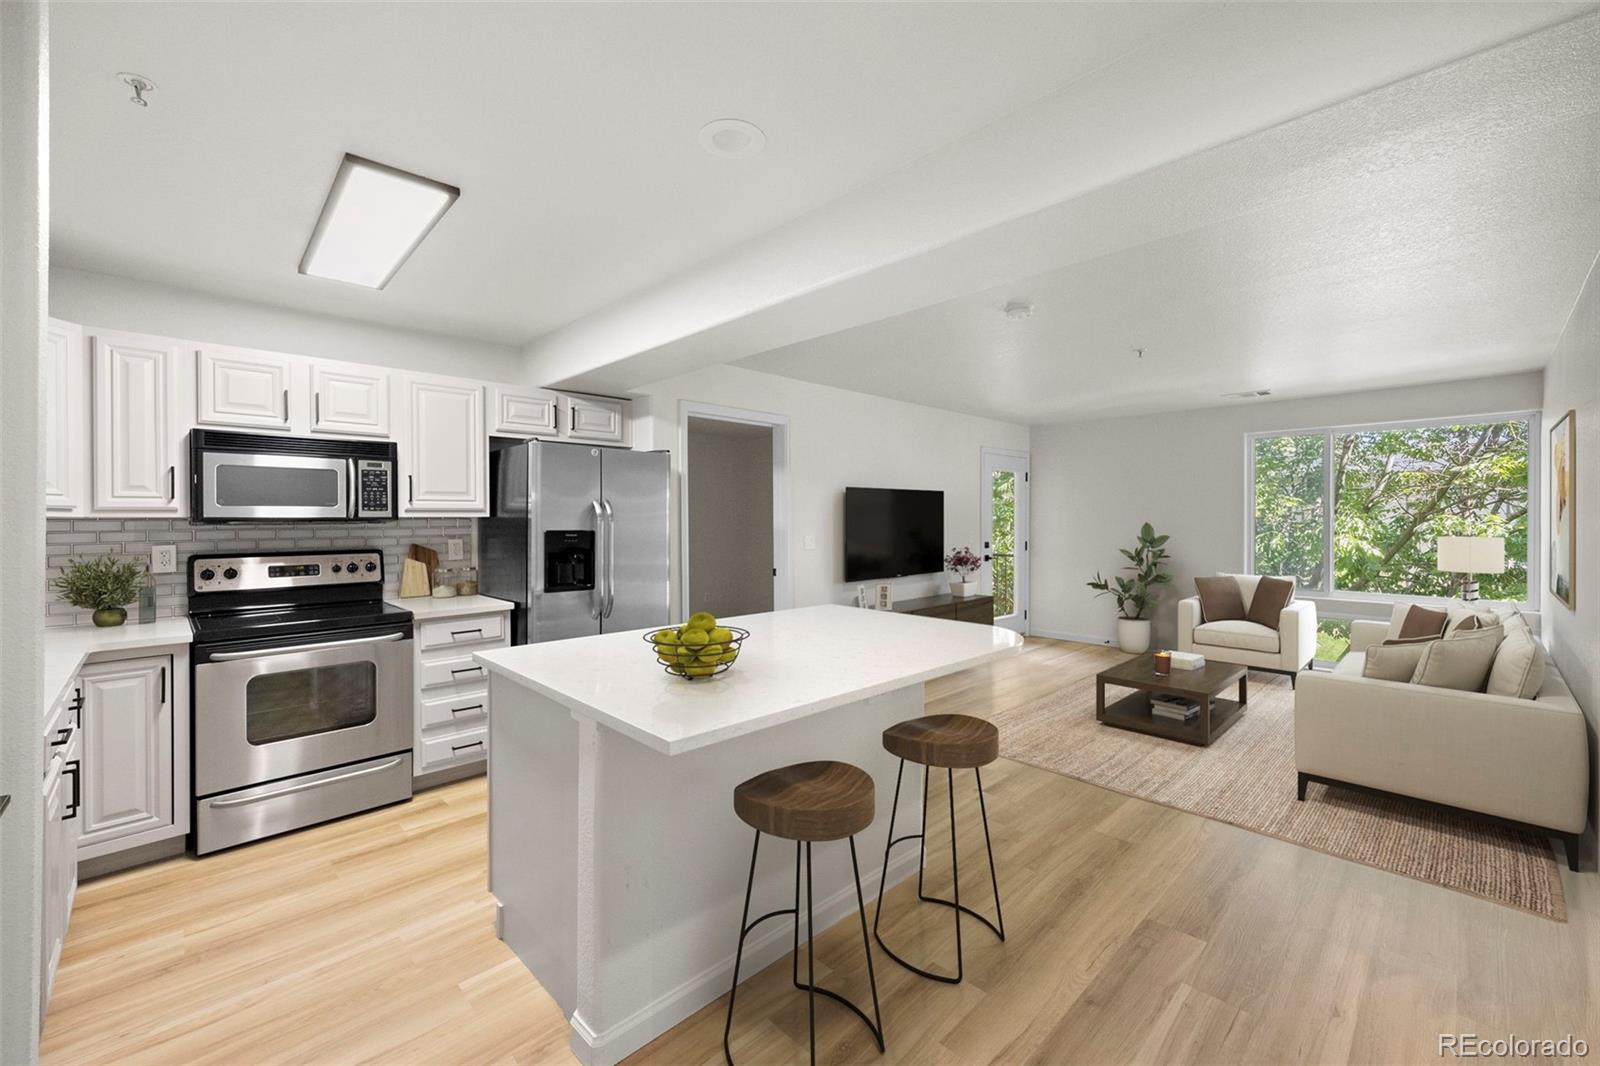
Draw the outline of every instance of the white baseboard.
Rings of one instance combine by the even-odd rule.
[[[1110,636],[1101,634],[1088,634],[1051,630],[1035,627],[1031,630],[1030,635],[1052,639],[1100,645],[1110,645],[1114,643],[1114,638]]]
[[[728,991],[735,960],[731,951],[723,959],[690,978],[604,1032],[596,1033],[576,1011],[570,1018],[572,1052],[584,1066],[611,1066]],[[764,925],[746,941],[740,967],[742,982],[792,951],[793,927],[779,921]],[[857,908],[854,884],[848,884],[817,902],[812,912],[817,928],[825,930],[846,917],[853,918]],[[917,850],[902,848],[889,865],[888,882],[891,888],[916,870]],[[864,872],[860,891],[869,905],[876,896],[881,865]],[[736,930],[729,929],[729,939],[736,944]]]

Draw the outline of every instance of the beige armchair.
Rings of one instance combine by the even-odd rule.
[[[1280,612],[1278,629],[1245,620],[1203,622],[1199,596],[1191,596],[1178,603],[1178,650],[1202,654],[1210,661],[1228,662],[1258,670],[1289,675],[1293,686],[1296,674],[1309,666],[1315,654],[1317,635],[1316,605],[1310,600],[1295,599]],[[1239,583],[1243,602],[1248,611],[1259,577],[1255,575],[1220,575],[1234,577]]]

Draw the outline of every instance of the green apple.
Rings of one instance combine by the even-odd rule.
[[[717,623],[715,616],[708,612],[701,611],[693,613],[685,623],[685,628],[708,631],[716,627]]]

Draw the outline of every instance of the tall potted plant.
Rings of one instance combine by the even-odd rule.
[[[1148,649],[1151,641],[1151,623],[1147,616],[1153,600],[1155,587],[1170,583],[1171,576],[1164,571],[1168,554],[1164,547],[1170,536],[1157,534],[1151,524],[1147,522],[1142,525],[1134,549],[1119,549],[1129,564],[1121,568],[1132,573],[1131,577],[1116,575],[1107,580],[1097,572],[1095,578],[1085,584],[1100,595],[1110,595],[1115,599],[1118,608],[1117,637],[1120,648],[1125,652],[1138,653]]]
[[[127,615],[124,605],[137,600],[146,570],[142,562],[122,559],[112,555],[101,555],[82,560],[71,559],[51,584],[63,600],[76,607],[92,610],[94,625],[103,627],[123,625]]]

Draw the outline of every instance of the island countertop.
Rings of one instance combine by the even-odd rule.
[[[733,668],[714,678],[692,681],[669,675],[655,659],[640,630],[484,651],[473,657],[492,671],[664,754],[675,755],[969,668],[1020,650],[1023,638],[1004,628],[833,605],[824,605],[722,619],[751,632]]]

